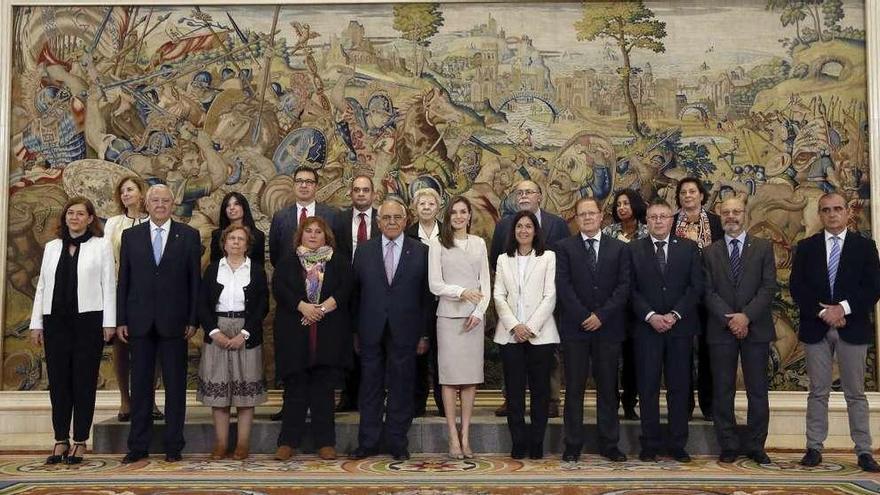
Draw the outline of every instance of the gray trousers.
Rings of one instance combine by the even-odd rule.
[[[869,428],[869,409],[864,388],[866,364],[867,345],[855,345],[847,343],[839,338],[837,329],[830,328],[822,341],[814,344],[805,344],[807,374],[810,380],[806,420],[806,430],[807,448],[821,451],[828,432],[828,401],[832,383],[832,364],[836,353],[840,376],[840,380],[846,401],[850,432],[857,455],[872,453],[872,441]]]

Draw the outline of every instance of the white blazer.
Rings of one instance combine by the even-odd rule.
[[[560,339],[553,313],[556,301],[555,271],[556,260],[554,251],[547,250],[540,256],[536,256],[534,251],[529,255],[523,282],[520,287],[517,258],[503,253],[497,259],[495,284],[493,294],[498,321],[493,342],[500,344],[515,343],[511,330],[518,324],[523,323],[536,335],[528,341],[534,345],[559,343]],[[522,300],[525,321],[519,321],[516,316],[518,303]]]
[[[110,241],[105,237],[93,237],[81,244],[77,265],[77,295],[79,312],[103,311],[103,327],[116,327],[116,273],[115,260]],[[30,329],[43,329],[43,315],[51,314],[56,271],[63,247],[63,241],[58,238],[46,244],[35,294],[30,325]]]

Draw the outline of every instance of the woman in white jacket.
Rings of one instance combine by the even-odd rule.
[[[555,347],[560,341],[553,315],[556,300],[555,277],[556,255],[545,248],[539,222],[533,213],[524,210],[516,214],[506,245],[506,252],[498,256],[493,294],[498,321],[493,342],[500,345],[508,411],[507,418],[512,440],[511,458],[522,459],[528,454],[531,459],[543,458],[543,442],[547,422],[551,372],[553,367]],[[524,423],[526,386],[531,390],[531,426]]]
[[[93,419],[98,376],[103,346],[115,334],[116,316],[116,287],[114,259],[110,242],[105,238],[91,201],[81,196],[69,200],[62,211],[58,232],[59,238],[46,244],[34,301],[30,325],[32,343],[44,346],[48,375],[53,425],[56,443],[52,453],[46,460],[46,464],[77,464],[82,462]],[[71,418],[73,422],[73,450],[70,445]]]

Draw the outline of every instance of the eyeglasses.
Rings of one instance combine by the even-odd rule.
[[[527,196],[527,195],[531,196],[532,195],[539,194],[539,191],[535,190],[516,190],[514,193],[515,196],[520,197]]]
[[[733,215],[734,216],[738,216],[744,213],[744,210],[740,209],[736,209],[734,210],[722,210],[721,213],[722,216],[729,216]]]
[[[300,185],[313,185],[317,184],[317,181],[312,179],[304,179],[300,178],[294,180],[295,184]]]
[[[398,223],[402,222],[405,218],[405,216],[401,215],[383,215],[379,218],[384,222],[389,222],[394,221],[392,222]]]
[[[582,218],[588,218],[597,216],[601,214],[600,212],[596,211],[590,211],[586,212],[581,212],[577,214],[577,217]]]
[[[647,217],[648,220],[653,221],[664,221],[672,217],[670,216],[672,215],[652,215]]]

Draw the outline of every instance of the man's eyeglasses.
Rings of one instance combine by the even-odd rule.
[[[577,217],[582,218],[589,218],[597,216],[601,214],[600,212],[596,211],[586,211],[588,212],[583,212],[577,213]]]
[[[646,218],[650,221],[664,221],[672,217],[670,216],[672,215],[667,215],[663,214],[665,215],[651,215]]]
[[[395,223],[399,223],[403,221],[406,217],[402,215],[383,215],[379,218],[385,222],[389,222],[394,221]]]
[[[294,179],[295,184],[300,185],[313,185],[317,184],[317,181],[312,179],[308,179],[298,178],[299,179]]]
[[[539,194],[539,191],[535,190],[517,190],[513,194],[517,197],[523,197],[529,195],[529,196],[537,194]]]

